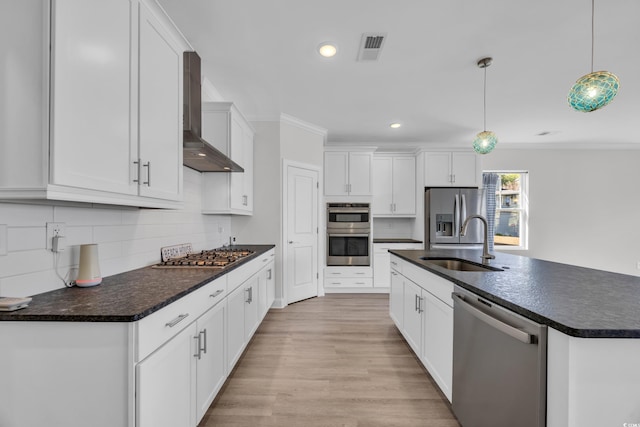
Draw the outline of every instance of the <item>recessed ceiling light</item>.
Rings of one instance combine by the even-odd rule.
[[[324,42],[319,45],[318,50],[321,56],[329,58],[334,56],[337,52],[337,48],[335,44],[328,42]]]
[[[391,128],[396,129],[401,127],[403,125],[400,123],[394,122],[396,123],[391,123],[390,126]]]

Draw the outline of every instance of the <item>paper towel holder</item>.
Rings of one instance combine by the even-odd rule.
[[[74,284],[79,287],[89,287],[99,285],[102,281],[99,267],[98,248],[98,244],[84,244],[80,246],[79,272]]]

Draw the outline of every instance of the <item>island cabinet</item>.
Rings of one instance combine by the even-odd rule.
[[[479,155],[472,151],[455,151],[451,152],[445,151],[423,152],[424,158],[424,187],[476,187],[481,186],[482,182],[481,177],[481,164]]]
[[[16,89],[9,92],[7,102],[12,105],[11,117],[3,116],[5,136],[0,143],[0,155],[3,172],[0,176],[0,199],[57,200],[149,207],[180,207],[182,198],[182,52],[187,44],[154,1],[142,0],[116,0],[107,2],[94,0],[55,0],[50,2],[20,2],[10,6],[16,8],[16,44],[11,63],[20,79],[8,84]],[[41,16],[41,21],[26,20],[24,10]],[[48,60],[35,60],[38,55]]]
[[[372,196],[372,160],[373,156],[372,152],[364,151],[326,151],[324,154],[324,190],[326,196]]]
[[[45,425],[72,427],[94,426],[99,427],[127,426],[132,427],[196,427],[217,394],[272,303],[274,253],[272,249],[135,322],[85,321],[5,321],[0,326],[0,341],[7,343],[0,352],[0,374],[4,380],[0,391],[0,426],[5,427],[37,427]]]
[[[638,366],[640,358],[640,338],[581,338],[568,335],[549,326],[548,333],[547,386],[547,427],[582,427],[619,426],[628,427],[640,425],[640,370]]]
[[[423,245],[422,243],[377,243],[374,239],[373,248],[373,275],[374,279],[373,284],[375,288],[389,288],[391,279],[390,270],[391,255],[388,250],[415,249],[422,249]]]
[[[390,316],[414,352],[433,378],[449,401],[452,395],[453,331],[453,301],[451,295],[453,291],[453,283],[392,255],[391,264]]]
[[[202,207],[202,212],[206,214],[219,214],[252,215],[253,211],[253,174],[254,152],[254,130],[234,104],[229,102],[207,102],[202,105],[202,137],[243,168],[245,172],[203,172]]]
[[[416,165],[414,156],[382,156],[374,155],[373,159],[372,188],[373,194],[371,212],[374,217],[415,217],[416,213]]]

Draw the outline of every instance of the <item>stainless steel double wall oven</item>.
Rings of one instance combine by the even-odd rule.
[[[370,266],[371,235],[370,206],[366,203],[327,203],[327,266]]]

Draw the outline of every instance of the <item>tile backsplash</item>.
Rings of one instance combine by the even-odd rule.
[[[46,224],[50,222],[65,223],[66,249],[58,255],[58,270],[60,275],[75,274],[79,256],[79,245],[87,243],[97,243],[101,275],[105,277],[156,263],[160,260],[160,247],[183,243],[192,243],[194,250],[209,249],[229,243],[231,220],[227,215],[201,215],[201,174],[185,167],[184,172],[184,208],[179,210],[125,208],[100,205],[83,207],[8,203],[0,203],[0,296],[28,296],[63,287],[63,283],[56,274],[54,253],[47,249]]]

